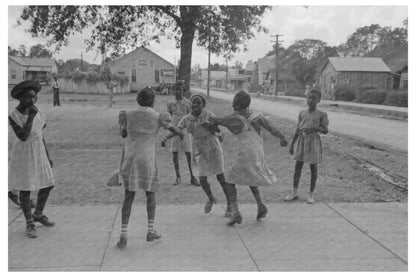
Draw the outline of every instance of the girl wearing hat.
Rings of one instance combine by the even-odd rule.
[[[11,96],[19,101],[18,106],[9,114],[9,122],[16,136],[10,155],[9,168],[9,184],[12,189],[19,190],[19,199],[20,205],[26,220],[26,233],[29,238],[36,238],[37,234],[34,222],[39,222],[44,225],[49,227],[55,225],[43,213],[44,208],[51,190],[55,184],[51,167],[53,165],[48,153],[43,135],[43,130],[46,126],[45,121],[45,115],[39,111],[35,105],[37,98],[37,94],[41,88],[39,82],[29,81],[23,81],[15,86],[11,92]],[[31,191],[39,190],[35,211],[32,216],[30,196]]]
[[[169,113],[160,114],[153,109],[155,99],[155,95],[152,89],[148,87],[141,90],[137,95],[138,109],[126,111],[121,111],[119,115],[120,130],[122,138],[127,138],[124,148],[124,153],[120,166],[119,175],[124,186],[125,190],[125,196],[122,208],[121,236],[117,246],[121,249],[127,246],[127,229],[132,205],[136,192],[140,189],[145,190],[147,201],[148,229],[146,241],[160,240],[161,236],[154,230],[155,208],[156,210],[155,194],[159,186],[157,165],[156,164],[156,148],[155,143],[157,133],[160,127],[167,129],[176,134],[181,134],[171,123],[171,117]]]
[[[167,147],[168,151],[172,152],[174,166],[176,174],[176,179],[173,185],[177,185],[181,183],[181,177],[179,169],[179,161],[178,156],[179,152],[184,152],[186,157],[191,178],[189,183],[192,185],[200,186],[199,182],[194,176],[192,169],[191,160],[191,148],[190,135],[187,133],[181,138],[177,136],[169,140]],[[182,118],[187,114],[191,112],[191,103],[189,99],[182,97],[185,89],[184,85],[181,85],[183,81],[179,80],[177,83],[175,91],[175,98],[176,102],[173,103],[171,102],[167,104],[168,112],[172,115],[173,119],[173,125],[176,126]],[[165,145],[165,141],[162,146]]]
[[[236,223],[242,223],[242,216],[238,210],[237,197],[235,186],[236,184],[249,186],[256,200],[258,206],[257,221],[265,217],[268,211],[266,207],[262,202],[258,187],[274,185],[277,181],[275,176],[268,168],[264,157],[263,140],[260,136],[261,126],[274,136],[280,139],[281,146],[286,146],[288,143],[283,134],[276,128],[267,121],[265,117],[248,109],[252,98],[245,91],[240,91],[235,95],[232,105],[235,112],[230,115],[222,118],[218,118],[213,121],[214,124],[223,126],[230,130],[237,138],[236,142],[238,151],[237,157],[227,175],[226,179],[230,187],[230,195],[232,211],[232,216],[227,224],[232,226]]]
[[[221,131],[209,121],[215,120],[215,115],[211,112],[204,109],[206,105],[206,97],[202,94],[196,93],[191,96],[192,107],[192,112],[183,117],[178,124],[178,128],[182,130],[186,128],[188,133],[192,134],[192,148],[194,160],[199,170],[199,178],[202,188],[208,197],[208,201],[205,206],[205,213],[209,213],[211,211],[212,207],[217,201],[213,195],[208,180],[208,175],[216,175],[217,178],[225,194],[227,202],[227,209],[226,216],[231,216],[231,209],[227,191],[227,183],[225,182],[224,171],[224,163],[222,147],[218,138],[214,133]],[[163,141],[175,136],[175,134],[170,134]],[[208,127],[215,127],[215,131],[213,128],[208,129]]]

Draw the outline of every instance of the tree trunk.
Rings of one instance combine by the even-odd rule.
[[[194,37],[196,27],[192,21],[188,22],[184,22],[181,28],[182,33],[181,42],[181,49],[180,62],[179,69],[178,80],[184,80],[186,87],[186,91],[184,95],[186,98],[190,98],[190,86],[191,68],[192,48]]]

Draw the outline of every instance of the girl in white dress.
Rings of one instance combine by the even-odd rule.
[[[55,225],[43,213],[43,211],[51,190],[55,184],[51,167],[53,165],[48,153],[43,135],[43,130],[46,126],[45,121],[45,115],[37,109],[35,105],[37,98],[37,94],[41,88],[39,82],[29,81],[23,81],[15,86],[11,92],[11,96],[19,101],[19,105],[9,114],[9,122],[16,136],[10,155],[9,168],[9,189],[14,189],[19,191],[19,199],[20,205],[26,220],[26,233],[29,238],[35,238],[37,235],[34,222],[39,222],[44,225],[49,227]],[[32,216],[30,196],[31,191],[39,190],[35,211]]]
[[[164,113],[160,114],[153,109],[155,96],[152,88],[145,88],[138,93],[137,100],[139,106],[136,110],[121,111],[119,115],[120,130],[122,138],[127,138],[124,148],[124,152],[120,167],[119,175],[126,191],[122,209],[122,222],[120,239],[117,246],[121,249],[127,246],[127,229],[132,205],[136,192],[140,189],[145,191],[147,200],[148,230],[146,239],[148,242],[162,238],[154,229],[155,209],[156,209],[155,194],[159,186],[158,175],[158,171],[156,163],[156,137],[158,130],[162,127],[178,134],[177,130],[171,123],[171,117],[169,113]]]
[[[288,143],[284,136],[278,129],[268,122],[266,118],[260,113],[255,113],[248,109],[252,98],[245,91],[240,91],[235,96],[232,103],[234,111],[231,115],[213,120],[213,124],[223,126],[230,130],[236,137],[236,141],[238,154],[226,176],[226,180],[229,185],[229,190],[231,203],[232,213],[233,214],[228,223],[229,227],[242,222],[242,216],[238,210],[237,195],[235,184],[244,185],[249,186],[255,198],[258,207],[257,220],[264,218],[268,212],[266,207],[262,201],[258,187],[275,185],[277,180],[274,174],[269,169],[264,158],[263,140],[260,136],[261,126],[276,137],[280,139],[280,146],[286,146]]]

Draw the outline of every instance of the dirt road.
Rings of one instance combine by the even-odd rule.
[[[327,112],[330,122],[329,129],[331,133],[335,133],[352,137],[381,148],[387,147],[400,151],[407,152],[408,148],[408,123],[403,121],[385,119],[347,113],[340,113],[327,110],[324,106],[319,108]],[[260,111],[279,117],[296,121],[299,111],[305,108],[299,106],[281,102],[264,100],[263,99],[253,98],[251,108]],[[210,90],[210,96],[222,100],[232,101],[233,95],[227,93]],[[206,93],[206,89],[191,88],[195,91]]]

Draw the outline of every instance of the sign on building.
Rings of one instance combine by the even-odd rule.
[[[161,71],[161,75],[163,76],[172,77],[174,76],[174,70],[170,70],[162,69]]]

